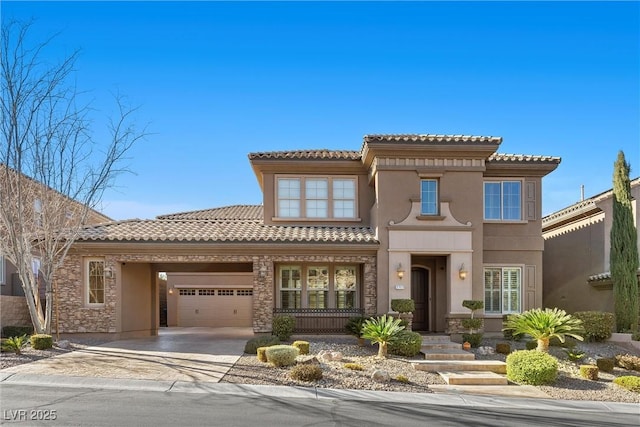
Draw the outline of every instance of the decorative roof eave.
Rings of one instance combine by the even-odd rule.
[[[562,160],[558,157],[544,156],[497,154],[489,157],[485,163],[486,169],[486,175],[491,176],[508,176],[513,175],[529,177],[543,177],[556,169]]]
[[[587,278],[587,283],[591,286],[595,288],[603,290],[608,289],[613,289],[613,282],[611,274],[612,272],[608,271],[594,275],[592,275]],[[640,267],[636,273],[637,277],[640,282]]]
[[[370,134],[363,137],[363,144],[385,143],[406,144],[422,144],[427,143],[431,145],[481,144],[492,144],[497,147],[502,141],[502,137],[484,136],[460,135],[424,134]]]

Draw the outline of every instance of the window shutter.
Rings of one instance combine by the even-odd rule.
[[[536,213],[537,209],[536,202],[536,182],[527,181],[525,184],[525,209],[526,215],[525,219],[529,221],[536,220]]]

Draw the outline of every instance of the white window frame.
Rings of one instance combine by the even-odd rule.
[[[333,176],[311,175],[275,175],[275,215],[274,220],[288,220],[292,219],[314,221],[322,221],[326,220],[335,221],[359,221],[358,214],[358,176]],[[280,192],[280,180],[294,180],[299,182],[300,193],[299,198],[281,197]],[[353,198],[342,197],[334,198],[334,182],[339,182],[341,181],[352,181],[354,191]],[[308,195],[307,181],[326,181],[327,185],[327,198]],[[351,202],[353,207],[353,216],[346,217],[336,215],[337,204],[335,202],[347,203]],[[281,201],[297,201],[299,209],[299,216],[292,216],[281,207]],[[326,204],[326,216],[312,215],[308,215],[311,211],[309,202],[323,203],[324,200]]]
[[[346,178],[334,177],[331,182],[332,198],[332,210],[333,218],[339,218],[352,219],[357,217],[357,179],[351,178]],[[353,186],[353,193],[352,197],[347,197],[344,195],[344,188],[340,189],[343,193],[343,196],[337,196],[338,190],[335,185],[340,182],[351,182]],[[351,209],[354,215],[350,216],[338,215],[336,210],[340,210],[344,211],[350,209],[345,206],[349,203],[351,203]],[[343,206],[338,207],[339,203]]]
[[[303,280],[303,268],[299,265],[288,264],[278,266],[278,272],[277,276],[278,280],[278,292],[277,296],[278,300],[278,305],[282,306],[282,292],[287,292],[294,293],[294,299],[299,306],[295,307],[286,307],[286,309],[295,309],[302,308],[304,303]],[[299,277],[298,283],[292,282],[293,286],[287,287],[282,287],[283,279],[283,270],[298,271]],[[299,297],[295,295],[296,292],[299,292]],[[289,279],[289,283],[293,280]]]
[[[306,304],[308,308],[319,309],[328,309],[330,304],[329,299],[330,299],[329,290],[331,286],[330,273],[330,269],[328,265],[308,265],[306,269],[306,290],[305,294],[306,298]],[[324,276],[325,282],[325,286],[321,288],[312,288],[311,286],[312,276],[311,271],[315,271],[317,274],[312,277],[321,278]],[[312,295],[315,295],[315,305],[312,305]],[[319,306],[322,301],[324,306]]]
[[[100,257],[90,257],[84,259],[84,275],[85,297],[85,303],[87,306],[96,307],[104,306],[106,302],[106,293],[107,287],[106,280],[107,278],[105,272],[106,268],[105,259]],[[102,277],[103,285],[103,302],[91,302],[90,299],[91,291],[90,293],[91,285],[90,276],[91,272],[90,265],[93,262],[101,262],[103,265],[103,273]]]
[[[483,284],[485,308],[485,313],[498,315],[509,314],[516,314],[522,312],[523,298],[523,290],[524,286],[523,279],[523,266],[519,265],[485,265],[483,271]],[[500,270],[500,274],[499,295],[498,299],[500,306],[498,310],[490,304],[488,304],[487,293],[488,292],[486,278],[487,270]],[[505,272],[517,272],[518,282],[516,291],[518,294],[516,299],[518,306],[516,309],[510,306],[505,308],[505,303],[510,304],[511,298],[505,298],[505,293],[514,292],[508,285],[509,280],[505,281],[505,278],[510,280],[510,275]],[[491,290],[491,292],[496,292],[496,290]]]
[[[278,212],[278,215],[284,218],[295,218],[300,217],[302,213],[303,189],[303,181],[297,177],[276,178],[276,208]],[[298,186],[298,197],[291,196],[290,194],[280,197],[281,190],[280,185],[281,180],[286,181],[297,182]],[[299,215],[291,215],[290,212],[297,203],[297,210]],[[281,201],[288,203],[287,212],[281,205]],[[288,192],[290,192],[291,188],[287,188]]]
[[[439,215],[439,202],[438,204],[439,196],[439,180],[431,178],[424,178],[420,180],[420,214],[426,216],[435,216]],[[426,201],[424,197],[425,191],[423,185],[427,183],[433,183],[435,186],[433,192],[429,191],[428,193],[434,193],[434,199],[432,205],[433,211],[425,211],[424,209]],[[428,204],[431,206],[431,203]]]
[[[522,222],[523,220],[524,207],[523,202],[523,181],[518,179],[506,179],[502,180],[485,180],[483,184],[483,217],[485,221],[514,222]],[[519,201],[518,206],[519,214],[519,218],[505,218],[505,196],[505,184],[512,184],[516,182],[519,186]],[[500,184],[500,209],[499,218],[487,218],[487,184]]]
[[[4,255],[0,254],[0,285],[5,285],[6,283],[5,276],[6,272],[5,263],[5,259]]]

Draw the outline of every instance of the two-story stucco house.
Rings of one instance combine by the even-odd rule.
[[[541,179],[559,165],[559,157],[495,153],[503,140],[495,137],[424,135],[366,135],[359,151],[310,150],[252,153],[248,157],[264,196],[262,205],[234,206],[161,216],[154,220],[132,220],[87,227],[71,251],[59,276],[61,333],[102,332],[125,336],[157,333],[160,305],[158,272],[166,273],[168,324],[183,326],[251,325],[256,333],[271,331],[273,315],[284,312],[296,317],[299,331],[340,331],[345,319],[356,314],[372,315],[389,312],[391,299],[412,298],[417,302],[413,329],[425,332],[459,332],[459,319],[470,314],[461,304],[466,299],[485,300],[485,331],[500,331],[503,314],[518,312],[542,305],[542,288]]]

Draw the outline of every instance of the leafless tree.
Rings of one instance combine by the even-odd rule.
[[[2,25],[0,47],[1,74],[0,209],[0,253],[16,266],[36,333],[51,333],[54,301],[54,276],[62,264],[69,249],[84,225],[101,217],[94,210],[106,189],[112,187],[116,176],[127,169],[123,163],[133,144],[145,136],[145,130],[138,131],[134,124],[135,109],[125,106],[120,97],[116,97],[118,111],[115,117],[107,120],[108,136],[99,142],[93,135],[90,115],[95,113],[88,104],[81,104],[80,95],[74,83],[75,67],[78,56],[77,51],[55,64],[48,64],[44,57],[45,50],[51,46],[55,36],[30,46],[29,39],[32,23],[10,22]]]

